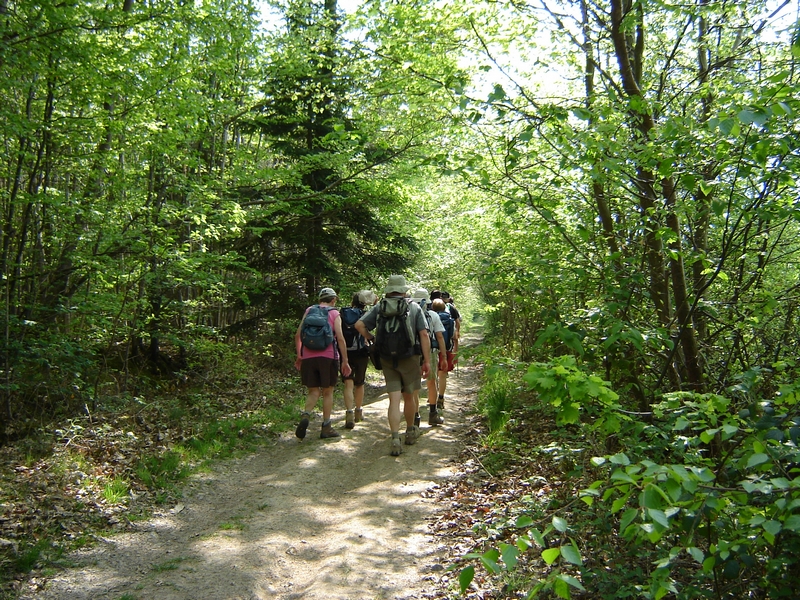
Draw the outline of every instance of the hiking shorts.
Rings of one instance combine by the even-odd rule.
[[[348,355],[348,359],[351,369],[351,374],[347,376],[342,375],[342,381],[349,380],[353,380],[355,387],[363,386],[365,382],[365,377],[369,361],[369,356],[365,353],[363,356],[359,355],[352,356]]]
[[[400,391],[406,393],[412,393],[417,390],[421,390],[421,368],[419,355],[415,355],[408,358],[398,361],[398,366],[394,369],[392,359],[382,358],[382,369],[386,384],[386,389],[387,393]]]
[[[302,359],[300,372],[302,385],[311,388],[325,388],[332,387],[337,383],[339,371],[339,360],[325,357],[313,357],[311,358]]]

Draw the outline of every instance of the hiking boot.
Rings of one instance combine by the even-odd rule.
[[[418,438],[419,432],[417,425],[407,428],[405,436],[405,445],[411,445],[415,444]]]
[[[439,412],[433,411],[429,412],[428,424],[431,426],[435,426],[443,424],[444,421],[442,416],[437,413]]]
[[[390,452],[391,456],[399,456],[402,452],[402,447],[401,442],[399,436],[397,437],[392,437],[391,442],[391,448]]]
[[[414,427],[419,427],[421,420],[420,414],[418,413],[416,413],[414,419]]]
[[[444,409],[444,396],[439,396],[436,403],[437,409],[442,410]]]
[[[302,440],[305,438],[307,429],[309,425],[309,417],[307,413],[303,413],[303,414],[295,432],[296,437]]]
[[[363,421],[363,409],[361,408],[356,408],[354,412],[354,420],[355,422],[359,422]]]
[[[347,410],[346,413],[346,418],[345,427],[348,429],[353,429],[355,425],[355,423],[354,414],[352,410]]]
[[[329,422],[327,425],[323,424],[320,435],[320,439],[337,438],[341,437],[339,433],[333,429],[332,425]]]

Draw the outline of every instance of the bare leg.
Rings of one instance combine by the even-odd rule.
[[[324,388],[322,390],[323,401],[322,405],[323,409],[323,421],[328,421],[331,416],[333,405],[333,394],[334,388],[333,386]]]
[[[407,428],[413,427],[416,414],[417,414],[419,397],[417,391],[417,404],[414,400],[414,394],[408,393],[402,393],[404,408],[404,414]]]
[[[355,407],[359,409],[363,408],[363,403],[365,391],[365,385],[361,385],[354,388],[354,397]]]
[[[400,404],[403,397],[402,393],[399,391],[394,392],[389,392],[388,423],[389,422],[390,431],[394,434],[399,432],[401,417]]]
[[[317,405],[321,392],[321,388],[315,387],[313,388],[309,388],[305,405],[305,413],[311,413]]]
[[[344,398],[344,402],[346,410],[352,410],[355,402],[354,383],[353,379],[346,379],[344,382],[344,390],[343,394]],[[361,386],[362,401],[363,403],[363,386]],[[356,406],[361,407],[361,405],[356,403]]]

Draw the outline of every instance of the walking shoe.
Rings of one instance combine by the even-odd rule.
[[[418,413],[416,413],[414,419],[414,425],[415,427],[419,427],[421,420],[420,414]]]
[[[361,408],[356,408],[354,412],[354,420],[355,422],[359,422],[363,421],[363,409]]]
[[[408,428],[407,428],[405,436],[405,445],[414,445],[418,438],[419,431],[417,426],[413,426]]]
[[[444,396],[440,395],[437,400],[436,407],[437,405],[437,409],[442,410],[444,409]]]
[[[307,413],[303,413],[300,421],[296,429],[295,434],[301,441],[305,438],[307,429],[309,425],[309,417]]]
[[[347,410],[346,413],[346,418],[345,427],[348,429],[353,429],[355,425],[354,414],[352,410]]]
[[[429,413],[428,424],[431,426],[435,426],[443,424],[444,421],[442,416],[441,416],[435,411],[430,411]]]
[[[329,422],[327,425],[323,424],[320,435],[320,439],[337,438],[341,437],[339,433],[333,429],[332,425]]]
[[[391,450],[390,452],[391,456],[398,456],[402,453],[402,449],[401,442],[399,436],[397,437],[392,437],[391,442]]]

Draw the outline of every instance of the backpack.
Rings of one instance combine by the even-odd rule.
[[[328,319],[330,307],[322,307],[319,305],[313,305],[308,310],[304,317],[301,327],[300,335],[302,346],[311,350],[324,350],[334,342],[334,334]]]
[[[452,351],[454,343],[455,327],[455,321],[452,317],[449,312],[445,310],[437,313],[439,316],[445,330],[443,336],[445,341],[446,351]]]
[[[396,368],[399,360],[413,356],[415,352],[415,337],[409,317],[410,308],[408,303],[404,297],[387,297],[380,300],[376,332],[376,340],[377,350],[382,358],[392,359],[392,365]]]
[[[431,319],[427,305],[426,301],[424,299],[419,302],[419,305],[425,318],[429,337],[431,346],[429,346],[433,349],[438,348],[438,342],[432,327]]]
[[[354,327],[355,323],[360,319],[363,314],[361,309],[354,307],[345,307],[341,310],[342,324],[342,330],[344,337],[346,346],[348,353],[360,351],[366,347],[365,340],[361,334]]]

